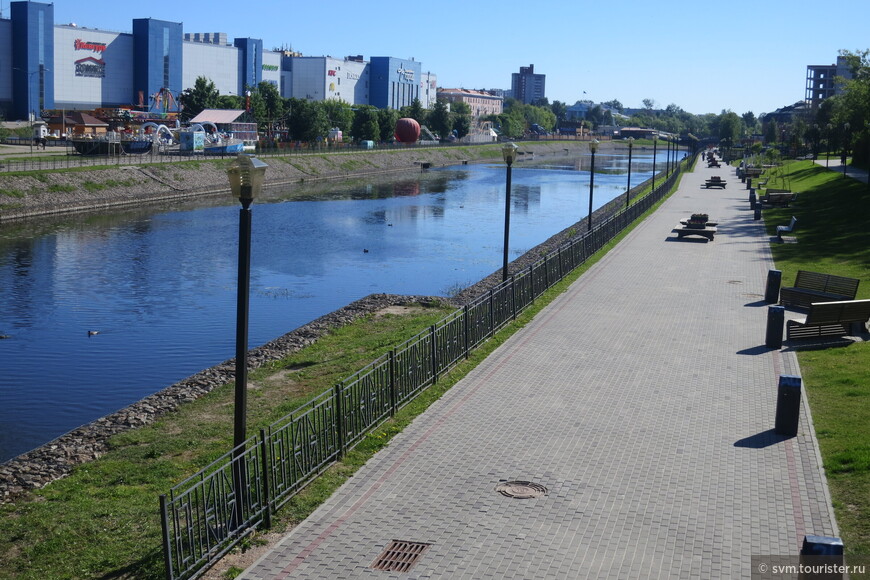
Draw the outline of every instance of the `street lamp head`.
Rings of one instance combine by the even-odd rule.
[[[243,154],[239,154],[227,169],[227,173],[233,196],[237,198],[243,203],[249,203],[260,193],[263,184],[265,171],[268,165],[255,157]]]
[[[515,143],[511,142],[506,142],[502,148],[502,152],[503,158],[506,164],[510,166],[516,160],[517,156],[518,147]]]
[[[633,137],[629,137],[627,140],[629,148],[629,149],[633,149],[634,139]]]
[[[652,136],[653,141],[658,141],[659,137],[658,133],[654,133]]]
[[[593,154],[597,152],[599,141],[595,139],[593,139],[589,144],[589,148],[590,150]]]

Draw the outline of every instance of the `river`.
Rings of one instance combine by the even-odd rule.
[[[67,217],[60,220],[5,225],[0,231],[0,336],[0,361],[0,461],[5,461],[81,425],[126,406],[181,379],[234,356],[238,203],[229,198],[204,200],[183,205]],[[350,185],[313,186],[311,190],[273,190],[253,205],[250,329],[250,347],[262,344],[370,293],[447,295],[472,284],[502,267],[505,166],[495,163],[439,169],[396,180],[383,179]],[[572,166],[558,167],[515,164],[511,201],[510,256],[511,260],[588,215],[589,172]],[[597,208],[626,191],[625,157],[598,155],[593,207]],[[651,177],[651,152],[641,152],[633,157],[632,185]]]

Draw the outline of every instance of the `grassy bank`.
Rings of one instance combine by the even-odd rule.
[[[862,342],[845,347],[799,352],[798,357],[840,529],[847,553],[870,555],[870,386],[867,379],[870,366],[870,343]],[[798,201],[790,208],[764,210],[764,219],[769,234],[774,235],[776,225],[787,224],[792,215],[798,218],[797,244],[773,244],[772,249],[776,265],[783,273],[783,285],[790,285],[799,269],[836,274],[861,279],[857,298],[870,299],[870,231],[867,227],[870,210],[870,192],[867,185],[828,170],[809,161],[790,162],[780,169],[777,187],[787,186],[800,193]]]

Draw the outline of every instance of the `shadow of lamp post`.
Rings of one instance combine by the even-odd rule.
[[[506,281],[508,276],[508,257],[511,201],[511,181],[512,163],[516,160],[518,147],[513,142],[508,142],[502,148],[502,152],[503,158],[506,164],[506,178],[504,232],[503,266],[502,273],[502,282]]]
[[[244,446],[246,439],[246,406],[248,327],[250,272],[251,226],[251,204],[261,191],[267,164],[251,156],[241,154],[228,166],[227,173],[233,196],[239,199],[242,206],[239,215],[239,243],[238,266],[236,342],[233,459],[233,485],[236,498],[233,517],[234,527],[240,527],[244,521],[247,476],[244,461]]]
[[[634,138],[632,137],[627,138],[629,150],[628,167],[627,187],[626,192],[626,210],[629,206],[631,186],[631,167]]]
[[[592,218],[593,196],[595,161],[595,155],[597,151],[599,143],[595,138],[589,143],[589,147],[591,154],[591,166],[590,173],[589,196],[588,226],[587,231],[592,232]]]

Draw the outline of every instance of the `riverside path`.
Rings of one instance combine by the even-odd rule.
[[[797,555],[804,535],[838,535],[805,396],[802,401],[798,436],[789,439],[773,433],[779,375],[800,375],[794,351],[765,348],[767,306],[763,301],[768,269],[773,268],[767,235],[749,208],[748,192],[729,166],[685,173],[677,192],[602,259],[392,441],[315,512],[240,576],[245,579],[406,579],[751,578],[751,555]],[[371,566],[393,540],[423,544],[416,564],[404,573],[374,570]],[[706,213],[719,224],[715,240],[678,238],[670,230],[692,213]],[[727,189],[703,189],[704,181],[716,174],[727,180]],[[529,482],[498,493],[500,483]]]

